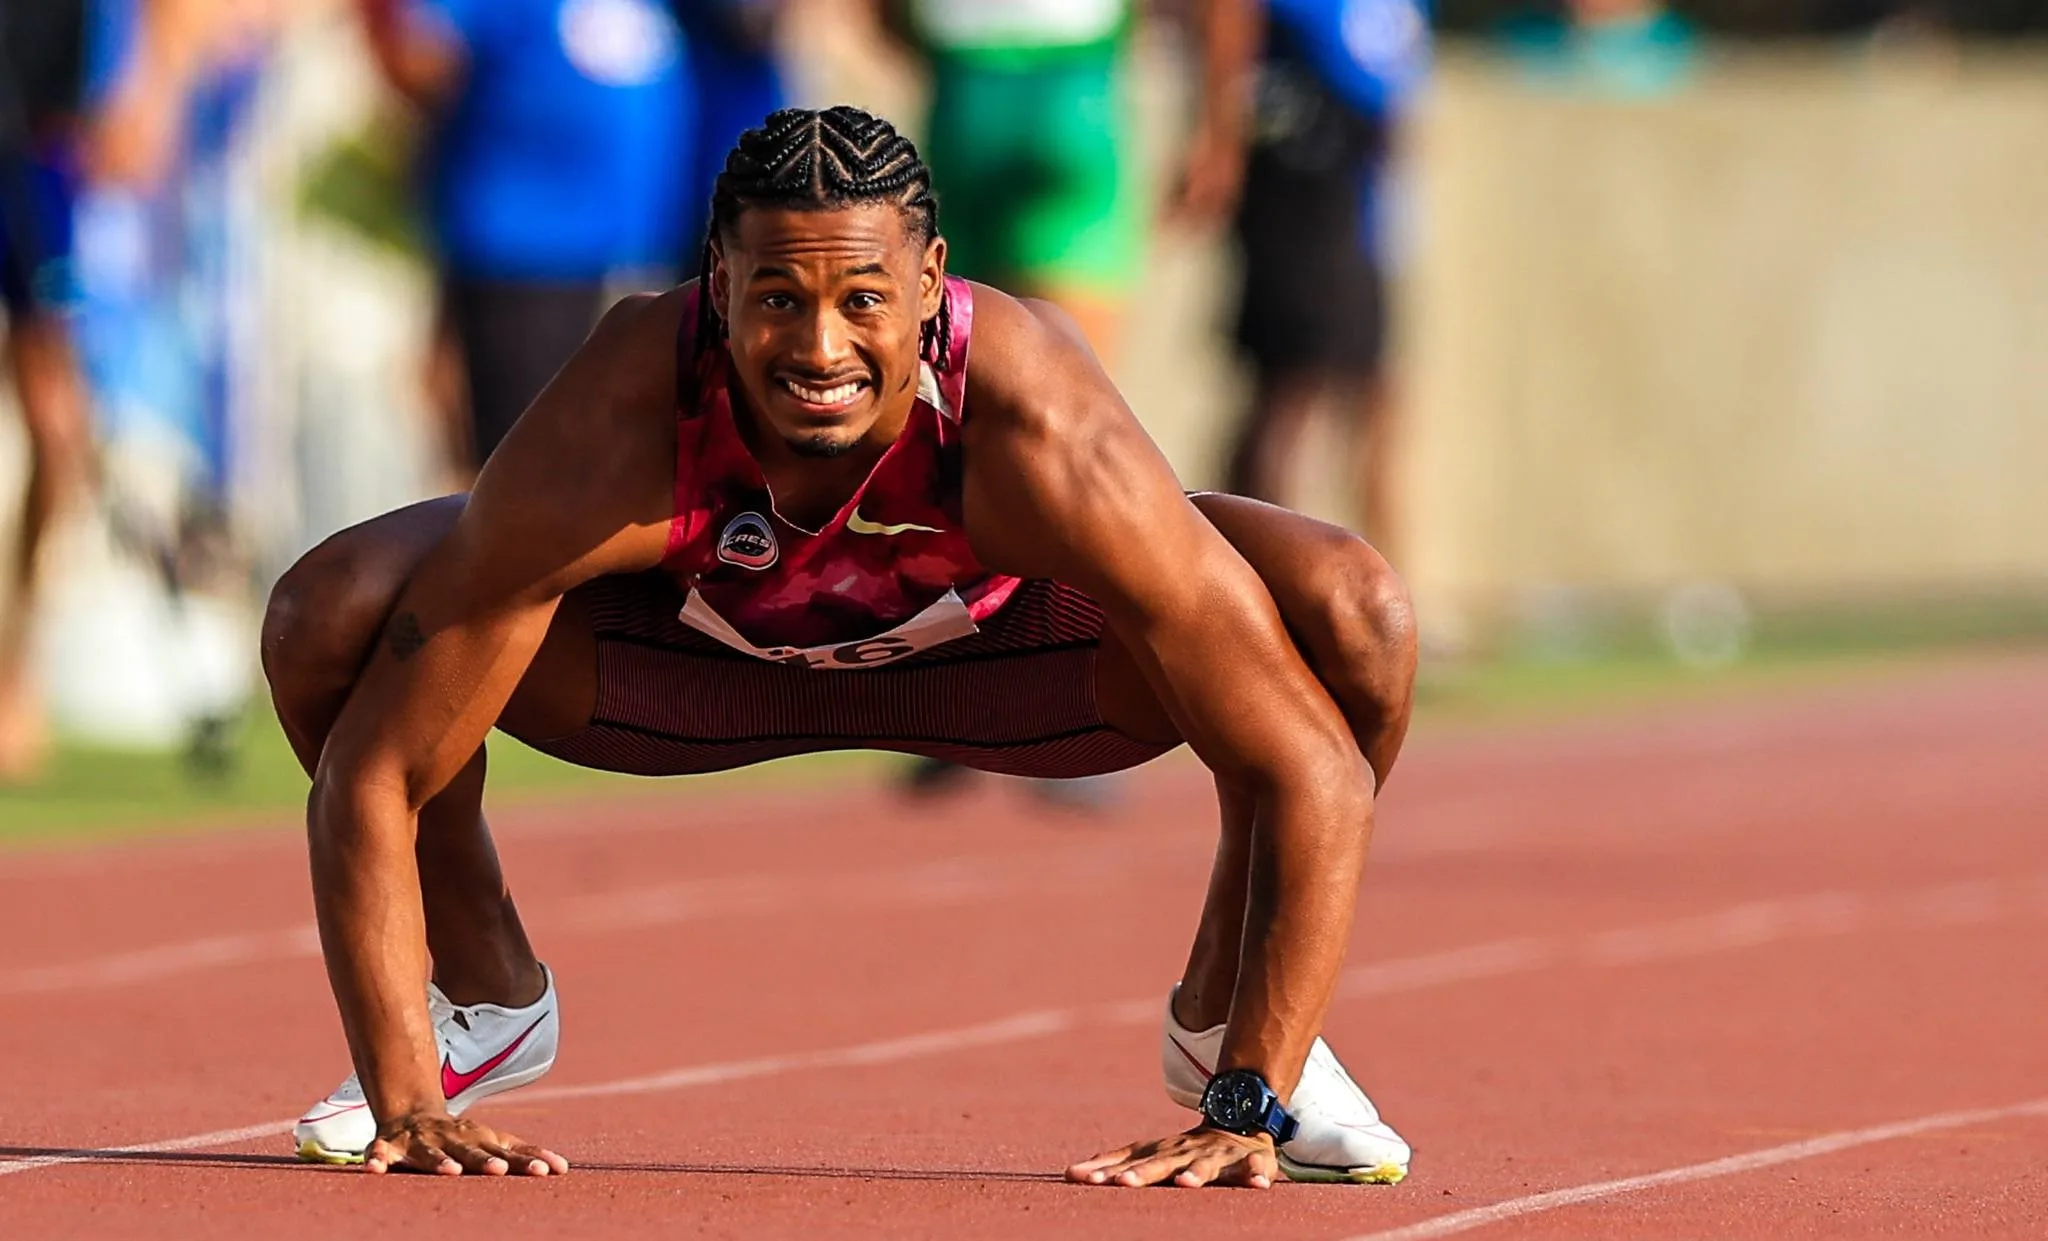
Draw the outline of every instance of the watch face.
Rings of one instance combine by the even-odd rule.
[[[1204,1116],[1215,1126],[1233,1132],[1248,1132],[1258,1127],[1265,1092],[1256,1074],[1242,1070],[1221,1075],[1213,1079],[1203,1103]]]

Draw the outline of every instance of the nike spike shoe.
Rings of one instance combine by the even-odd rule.
[[[1410,1146],[1381,1119],[1373,1103],[1355,1083],[1320,1037],[1316,1038],[1289,1106],[1300,1125],[1295,1137],[1278,1149],[1278,1163],[1289,1180],[1304,1182],[1396,1184],[1406,1176],[1411,1156]],[[1165,1017],[1162,1059],[1167,1094],[1176,1105],[1195,1110],[1220,1053],[1225,1029],[1222,1024],[1201,1032],[1185,1030],[1173,1017],[1171,992]]]
[[[558,1001],[553,976],[542,967],[547,980],[543,995],[531,1005],[515,1009],[492,1004],[456,1006],[430,984],[427,997],[440,1053],[442,1087],[451,1114],[458,1115],[482,1099],[531,1083],[545,1074],[555,1061],[559,1037]],[[299,1157],[312,1163],[360,1164],[376,1135],[376,1124],[357,1076],[352,1073],[332,1094],[312,1107],[294,1126],[293,1137]]]

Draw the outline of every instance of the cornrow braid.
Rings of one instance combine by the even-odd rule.
[[[938,236],[938,202],[932,190],[930,171],[912,142],[887,121],[858,108],[843,105],[821,110],[790,108],[771,113],[762,126],[743,132],[715,183],[701,261],[695,345],[699,354],[724,338],[725,328],[709,295],[715,263],[714,242],[726,234],[749,206],[818,211],[868,203],[893,203],[904,212],[920,245]],[[922,353],[933,366],[944,369],[951,352],[951,325],[948,301],[942,296],[937,318],[923,326]]]

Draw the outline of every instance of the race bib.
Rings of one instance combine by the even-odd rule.
[[[943,597],[913,617],[881,635],[852,642],[804,648],[785,646],[760,647],[750,642],[720,616],[693,587],[677,619],[734,650],[764,660],[825,670],[851,670],[878,667],[979,631],[958,592],[949,590]]]

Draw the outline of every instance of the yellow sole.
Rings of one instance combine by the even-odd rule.
[[[1282,1154],[1278,1161],[1284,1175],[1291,1181],[1303,1183],[1393,1185],[1400,1183],[1408,1173],[1407,1166],[1391,1163],[1357,1169],[1337,1169],[1298,1164]]]
[[[361,1165],[364,1161],[364,1153],[331,1152],[310,1139],[300,1143],[297,1148],[297,1157],[305,1162],[339,1166]]]

